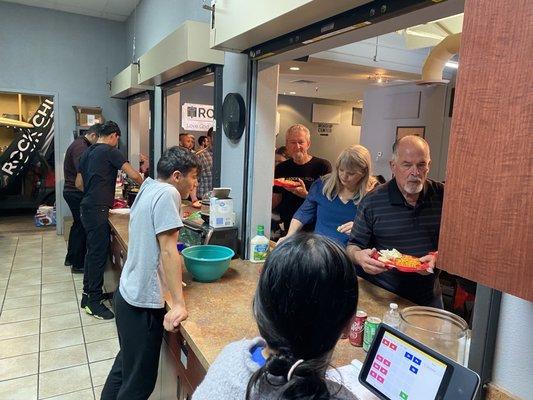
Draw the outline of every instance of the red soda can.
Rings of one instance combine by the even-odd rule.
[[[367,318],[367,313],[363,311],[359,310],[352,319],[349,335],[349,342],[354,346],[358,347],[362,347],[363,343],[364,328],[364,324]]]

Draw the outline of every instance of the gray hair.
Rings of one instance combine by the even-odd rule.
[[[429,155],[430,153],[430,148],[428,142],[423,138],[419,136],[415,135],[407,135],[395,141],[392,148],[392,161],[397,161],[399,155],[398,153],[398,149],[400,144],[405,141],[417,141],[421,144],[427,149]]]
[[[307,141],[310,142],[310,132],[308,128],[305,125],[301,124],[294,124],[288,128],[286,134],[286,138],[288,139],[290,135],[298,132],[302,131],[305,133]]]

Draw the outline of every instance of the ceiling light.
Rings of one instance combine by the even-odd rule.
[[[299,71],[300,69],[300,68],[296,66],[293,66],[289,68],[291,71]]]
[[[297,93],[293,91],[290,91],[289,93],[290,95],[294,95]]]
[[[450,61],[446,62],[445,66],[450,68],[457,69],[458,69],[458,62],[453,61]]]

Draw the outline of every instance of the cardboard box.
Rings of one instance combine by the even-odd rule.
[[[104,119],[102,113],[102,108],[100,107],[73,106],[76,116],[76,126],[91,126],[97,123],[103,123]]]
[[[234,226],[235,222],[235,214],[233,211],[233,200],[230,198],[225,199],[221,199],[214,197],[210,197],[210,212],[209,225],[214,228],[225,227],[230,227]]]

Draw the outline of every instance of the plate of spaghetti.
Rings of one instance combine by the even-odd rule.
[[[372,254],[372,258],[382,262],[389,268],[395,268],[403,272],[417,272],[426,270],[430,264],[421,262],[418,258],[410,255],[406,255],[401,253],[395,249],[391,250],[384,250],[376,251]]]

